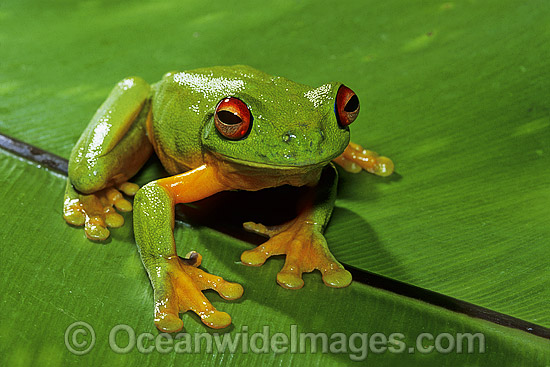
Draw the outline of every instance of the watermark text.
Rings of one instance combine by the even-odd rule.
[[[301,332],[296,325],[291,325],[287,330],[273,332],[269,326],[263,326],[261,331],[250,332],[248,326],[243,326],[240,330],[229,333],[205,332],[193,334],[182,332],[176,334],[143,332],[138,334],[130,325],[118,324],[110,330],[107,343],[113,352],[120,354],[130,353],[135,350],[144,354],[157,353],[166,354],[170,353],[185,354],[213,353],[294,354],[302,353],[346,354],[353,361],[364,361],[369,354],[396,353],[419,353],[423,354],[436,353],[442,354],[457,353],[473,354],[485,352],[485,336],[481,333],[440,333],[436,335],[429,333],[421,333],[411,340],[402,333],[398,332],[387,334],[379,332],[369,333],[363,332],[347,333]],[[65,336],[66,347],[73,354],[82,355],[91,351],[96,343],[96,336],[93,328],[85,322],[75,322],[66,329]]]

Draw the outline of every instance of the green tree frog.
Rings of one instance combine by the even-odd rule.
[[[277,282],[284,288],[297,289],[303,287],[302,273],[319,269],[325,284],[332,287],[347,287],[351,281],[351,274],[331,255],[323,234],[335,202],[337,172],[331,161],[352,172],[364,170],[385,177],[394,171],[391,160],[349,142],[349,126],[359,114],[359,99],[351,89],[336,81],[314,88],[270,75],[247,66],[205,68],[184,72],[171,72],[151,86],[139,77],[127,78],[118,83],[94,116],[71,152],[63,212],[65,220],[72,225],[84,225],[85,234],[92,240],[105,240],[109,235],[108,227],[120,227],[125,220],[117,211],[131,211],[133,206],[121,194],[134,195],[134,233],[141,258],[154,290],[154,320],[159,331],[178,332],[184,325],[178,314],[190,310],[201,316],[202,323],[213,328],[224,328],[232,322],[228,313],[216,310],[204,296],[201,290],[214,289],[226,300],[238,299],[243,293],[243,287],[199,269],[202,256],[192,251],[184,259],[177,255],[173,233],[175,204],[193,202],[226,190],[257,190],[284,185],[307,186],[307,192],[297,204],[299,216],[284,225],[270,227],[255,223],[244,223],[244,229],[269,237],[265,243],[242,254],[241,263],[259,267],[272,255],[287,254],[284,266],[277,276]],[[170,175],[140,187],[128,182],[154,152]]]

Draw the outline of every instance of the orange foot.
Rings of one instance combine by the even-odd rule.
[[[327,286],[339,288],[348,286],[352,279],[351,275],[334,257],[329,250],[319,225],[299,217],[283,225],[269,227],[249,221],[243,225],[246,230],[270,237],[268,241],[254,249],[243,252],[240,259],[245,265],[256,266],[262,265],[268,257],[275,255],[286,254],[285,265],[277,275],[277,281],[282,287],[290,289],[301,289],[304,284],[302,273],[318,269],[322,274],[323,281]]]
[[[394,165],[390,158],[380,156],[375,152],[364,149],[359,145],[352,142],[350,142],[343,153],[332,161],[344,168],[347,172],[357,173],[362,171],[363,169],[369,172],[383,177],[391,175],[394,169]]]
[[[128,212],[132,210],[132,204],[124,198],[121,192],[129,196],[134,196],[140,187],[132,183],[126,182],[117,186],[117,188],[109,187],[90,194],[84,194],[76,191],[69,179],[66,188],[65,199],[63,209],[64,218],[69,224],[77,226],[85,225],[85,232],[87,237],[92,240],[104,240],[109,237],[110,232],[106,227],[116,228],[121,227],[124,223],[124,219],[115,209],[121,212]]]
[[[205,272],[197,268],[200,264],[202,258],[197,252],[193,252],[188,255],[189,259],[185,259],[175,256],[152,268],[155,274],[150,274],[159,280],[155,287],[155,315],[154,319],[156,327],[163,332],[176,332],[182,330],[183,323],[178,314],[190,310],[196,313],[205,325],[217,329],[226,327],[231,324],[231,318],[229,314],[217,310],[203,294],[201,290],[213,289],[222,297],[227,300],[232,300],[242,297],[243,289],[240,284],[228,282],[222,278]]]

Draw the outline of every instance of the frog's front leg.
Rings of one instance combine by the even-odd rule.
[[[243,290],[241,285],[225,281],[220,277],[209,274],[197,268],[200,264],[200,255],[194,253],[187,259],[180,258],[177,254],[173,233],[174,223],[174,205],[178,203],[186,203],[198,200],[214,194],[227,188],[216,180],[214,171],[204,164],[203,166],[182,174],[151,182],[140,189],[135,198],[134,223],[135,236],[143,264],[147,271],[154,290],[155,310],[155,324],[160,331],[176,332],[182,329],[183,323],[179,316],[180,312],[192,311],[199,315],[204,324],[213,328],[222,328],[231,324],[231,318],[227,313],[216,310],[201,292],[206,289],[214,289],[225,299],[231,300],[241,297]]]
[[[150,115],[149,86],[142,78],[127,78],[117,84],[107,99],[98,110],[81,136],[71,153],[63,210],[65,220],[72,225],[85,225],[85,232],[89,239],[104,240],[109,236],[109,230],[105,227],[120,227],[124,221],[122,216],[116,212],[115,208],[121,211],[130,211],[133,206],[122,196],[121,192],[131,196],[135,194],[139,187],[126,181],[138,171],[152,153],[153,149],[146,135],[146,123]]]
[[[365,149],[358,144],[350,142],[343,153],[332,161],[340,166],[345,170],[349,172],[356,173],[361,172],[363,169],[369,172],[383,177],[391,175],[394,169],[394,165],[390,158],[380,156],[375,152]]]
[[[241,260],[244,264],[254,266],[262,265],[268,257],[275,255],[286,254],[285,265],[277,275],[277,282],[285,288],[296,289],[303,287],[302,273],[312,271],[316,269],[321,272],[324,283],[328,286],[339,288],[348,286],[352,279],[351,275],[334,257],[328,248],[323,232],[330,218],[334,205],[337,181],[337,172],[333,165],[329,165],[324,170],[318,184],[310,189],[308,193],[299,204],[299,215],[293,220],[280,226],[267,227],[261,224],[249,222],[244,224],[245,229],[269,237],[268,241],[252,250],[245,251],[241,256]]]

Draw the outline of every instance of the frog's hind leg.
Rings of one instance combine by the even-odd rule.
[[[124,221],[122,216],[116,212],[115,208],[120,211],[132,211],[132,204],[122,197],[122,193],[132,196],[136,193],[139,187],[126,181],[138,171],[152,153],[153,149],[146,135],[146,123],[150,116],[150,87],[142,78],[127,78],[117,84],[107,99],[97,111],[72,151],[69,163],[69,174],[66,188],[63,213],[66,221],[73,225],[85,225],[85,232],[89,239],[104,240],[109,236],[109,230],[105,227],[120,227]]]

